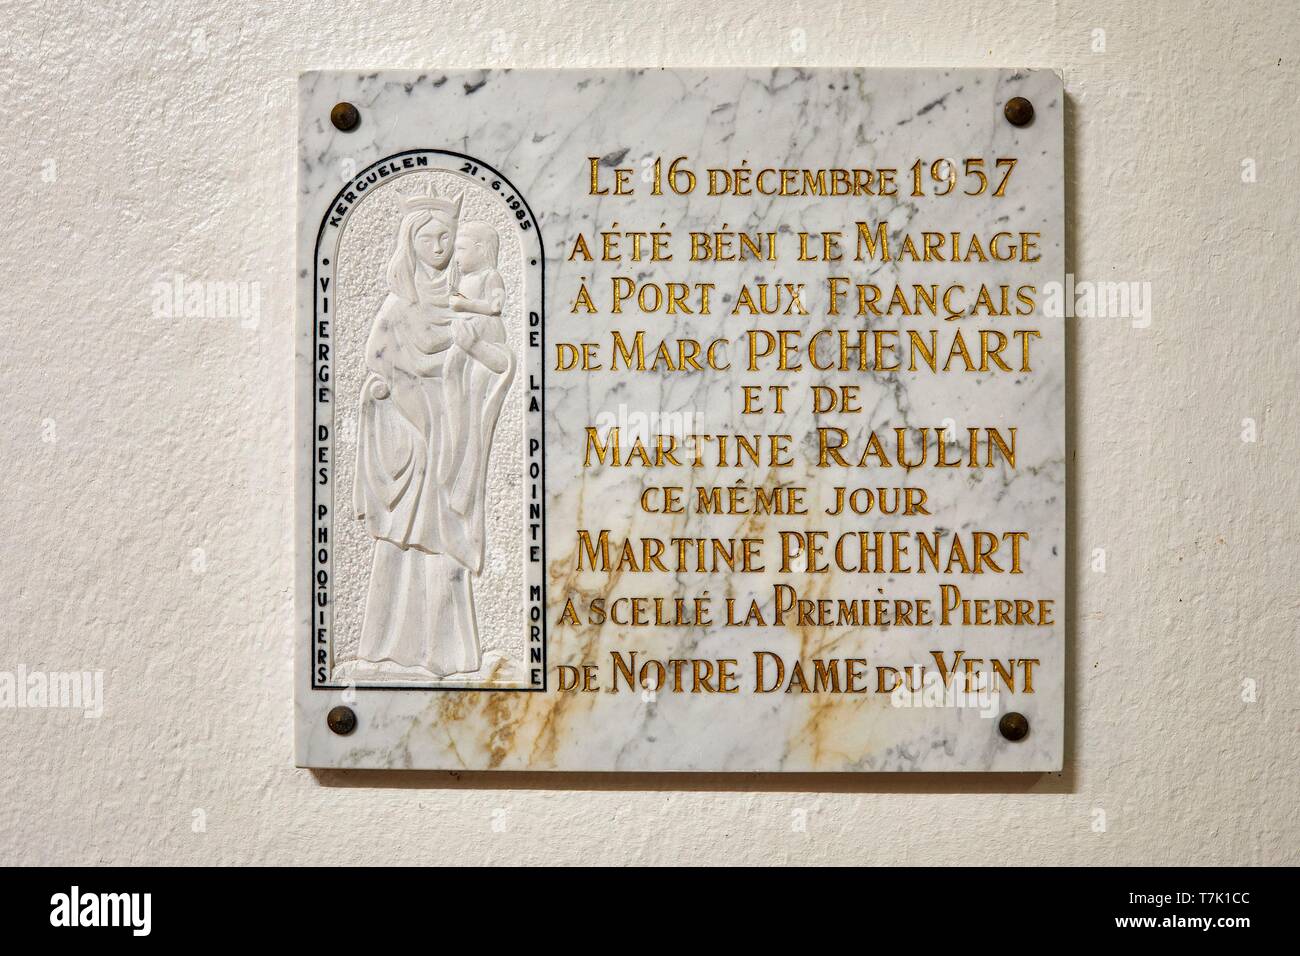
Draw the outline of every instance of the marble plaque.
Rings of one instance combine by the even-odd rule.
[[[308,73],[300,79],[296,376],[296,755],[301,767],[644,771],[1053,771],[1063,766],[1065,562],[1063,92],[1059,75],[1042,70],[633,70]]]

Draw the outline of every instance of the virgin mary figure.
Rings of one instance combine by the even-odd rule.
[[[463,192],[453,200],[430,195],[403,198],[395,251],[387,270],[388,294],[375,319],[364,351],[369,374],[361,389],[354,508],[374,542],[372,568],[358,652],[359,668],[397,676],[435,678],[478,671],[482,662],[471,584],[484,562],[486,474],[493,433],[516,364],[496,302],[496,314],[467,314],[457,290],[459,270],[454,257]]]

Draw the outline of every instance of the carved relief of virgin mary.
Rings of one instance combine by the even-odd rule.
[[[486,474],[495,426],[516,365],[501,317],[506,291],[496,268],[498,234],[487,222],[460,222],[463,193],[451,199],[430,195],[401,198],[401,217],[394,253],[386,271],[389,291],[374,320],[365,349],[368,374],[360,393],[354,509],[375,544],[355,671],[418,679],[476,672],[482,663],[470,580],[482,570],[484,558]]]

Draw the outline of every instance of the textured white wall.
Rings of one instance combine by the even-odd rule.
[[[104,716],[95,721],[66,710],[0,710],[0,862],[611,862],[1206,863],[1299,862],[1296,528],[1297,149],[1300,18],[1293,3],[1041,3],[1024,0],[690,3],[292,3],[72,3],[11,7],[0,40],[4,199],[0,438],[0,669],[104,670]],[[293,324],[294,78],[299,69],[464,66],[770,65],[1033,65],[1060,68],[1066,80],[1071,271],[1083,279],[1150,281],[1155,301],[1151,327],[1083,320],[1071,333],[1071,670],[1066,773],[1053,776],[689,777],[312,773],[291,767],[291,331]],[[259,319],[157,317],[155,283],[179,272],[186,280],[256,283]],[[1258,423],[1257,442],[1240,440],[1245,418]],[[1095,548],[1106,549],[1106,573],[1090,570]],[[1257,182],[1242,183],[1244,159],[1254,159]],[[1242,701],[1244,680],[1257,681],[1256,702]]]

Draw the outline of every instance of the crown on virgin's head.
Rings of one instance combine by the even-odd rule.
[[[399,207],[402,214],[406,215],[416,211],[428,210],[449,215],[455,217],[459,216],[464,195],[463,191],[450,200],[438,197],[433,183],[429,181],[425,195],[405,195],[399,196]]]

